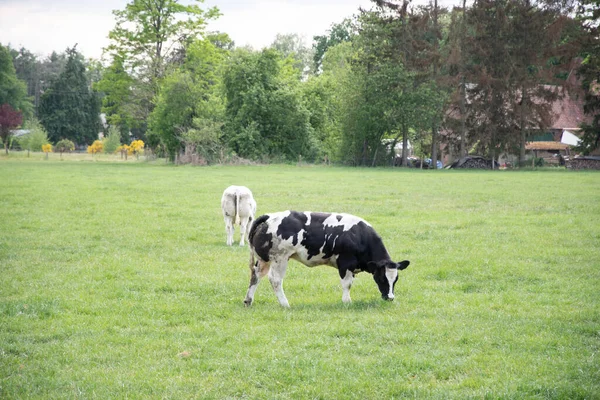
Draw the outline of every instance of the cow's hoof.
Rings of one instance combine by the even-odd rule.
[[[250,307],[252,303],[252,301],[250,300],[244,300],[244,303],[245,307]]]

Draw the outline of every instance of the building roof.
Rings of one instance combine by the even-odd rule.
[[[593,116],[584,114],[584,107],[583,96],[578,96],[574,94],[565,93],[563,98],[555,101],[552,104],[552,112],[553,118],[551,128],[554,129],[577,129],[583,122],[590,123]]]
[[[567,144],[558,142],[551,141],[543,142],[540,141],[536,142],[528,142],[525,146],[527,150],[565,150],[571,147]]]

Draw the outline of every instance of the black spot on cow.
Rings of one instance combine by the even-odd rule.
[[[336,218],[338,222],[341,221],[342,217],[341,215],[337,215]]]
[[[298,233],[303,229],[306,224],[307,220],[307,216],[303,213],[294,211],[291,211],[289,216],[283,218],[279,227],[276,233],[278,237],[279,235],[284,241],[292,237],[292,242],[294,246],[298,243]]]

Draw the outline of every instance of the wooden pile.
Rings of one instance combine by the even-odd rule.
[[[600,170],[600,156],[587,156],[583,157],[578,157],[570,159],[566,163],[566,167],[570,169],[579,170],[585,169]]]
[[[467,156],[455,161],[451,164],[450,168],[456,169],[460,168],[461,169],[491,169],[492,161],[480,156]],[[494,162],[496,170],[498,167],[497,162]]]

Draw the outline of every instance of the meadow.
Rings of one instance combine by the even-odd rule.
[[[600,173],[559,170],[529,171],[430,171],[282,165],[190,167],[135,161],[91,161],[91,156],[61,161],[54,153],[49,161],[39,154],[31,158],[0,156],[0,369],[0,398],[263,399],[390,399],[411,398],[444,399],[600,399]],[[383,302],[370,274],[359,273],[352,289],[353,304],[342,304],[338,273],[330,267],[308,268],[291,261],[284,285],[292,309],[281,309],[267,279],[260,282],[252,308],[244,308],[243,301],[249,280],[248,247],[227,247],[219,197],[230,184],[246,185],[255,193],[259,214],[288,209],[347,212],[366,218],[381,235],[393,259],[412,261],[396,284],[396,301]]]

